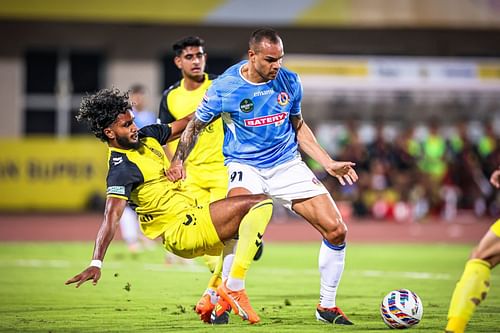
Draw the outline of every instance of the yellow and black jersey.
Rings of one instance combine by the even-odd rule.
[[[500,238],[500,219],[498,219],[490,228],[490,229],[496,236]]]
[[[196,205],[196,201],[183,191],[182,182],[171,183],[165,176],[168,161],[162,147],[166,142],[171,133],[170,126],[162,124],[155,124],[141,128],[139,134],[141,145],[139,149],[121,149],[110,147],[108,155],[109,161],[109,168],[107,178],[107,196],[121,198],[129,201],[137,212],[142,230],[147,237],[154,239],[164,232],[172,221],[185,217],[184,210]]]
[[[179,81],[164,91],[159,108],[159,118],[161,123],[165,124],[184,117],[194,112],[197,108],[211,83],[217,76],[205,74],[205,79],[202,85],[195,90],[186,90],[184,87],[184,79]],[[214,163],[224,163],[224,158],[222,152],[222,146],[224,138],[222,119],[217,119],[206,127],[199,137],[197,143],[191,152],[186,162],[186,166],[201,165],[207,166],[207,164]],[[178,139],[167,144],[174,153],[178,143]]]

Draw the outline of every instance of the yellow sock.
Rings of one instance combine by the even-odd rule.
[[[205,255],[204,258],[207,265],[212,272],[212,275],[210,279],[208,284],[208,288],[215,290],[216,290],[219,285],[221,284],[222,280],[222,254],[219,256],[211,256]]]
[[[480,302],[485,299],[489,289],[490,283],[490,264],[486,261],[479,259],[472,259],[467,262],[463,273],[459,281],[456,285],[450,304],[448,315],[448,323],[446,327],[446,332],[455,333],[460,333],[464,332],[466,326]]]
[[[239,228],[239,239],[237,245],[233,264],[229,276],[236,279],[244,280],[249,267],[262,241],[262,237],[267,226],[271,218],[273,207],[271,199],[266,199],[253,206],[245,216],[242,221]]]

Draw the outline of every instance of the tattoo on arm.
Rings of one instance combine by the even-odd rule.
[[[208,124],[208,123],[203,122],[195,117],[193,117],[189,122],[186,127],[181,136],[175,153],[171,161],[180,161],[184,162],[196,143],[199,136],[201,132]]]

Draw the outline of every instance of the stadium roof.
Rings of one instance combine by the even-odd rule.
[[[258,25],[312,27],[403,27],[420,28],[431,27],[454,28],[500,28],[500,0],[477,1],[463,0],[290,0],[193,0],[189,1],[157,0],[94,0],[78,1],[56,0],[3,0],[0,9],[0,20],[30,20],[133,23],[160,24],[179,24],[237,26],[253,26]]]

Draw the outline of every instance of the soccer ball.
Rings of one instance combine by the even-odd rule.
[[[380,309],[381,315],[384,322],[386,324],[391,328],[402,329],[409,328],[419,323],[423,315],[423,305],[418,295],[407,289],[401,289],[399,290],[394,290],[388,293],[384,298],[381,304]]]

